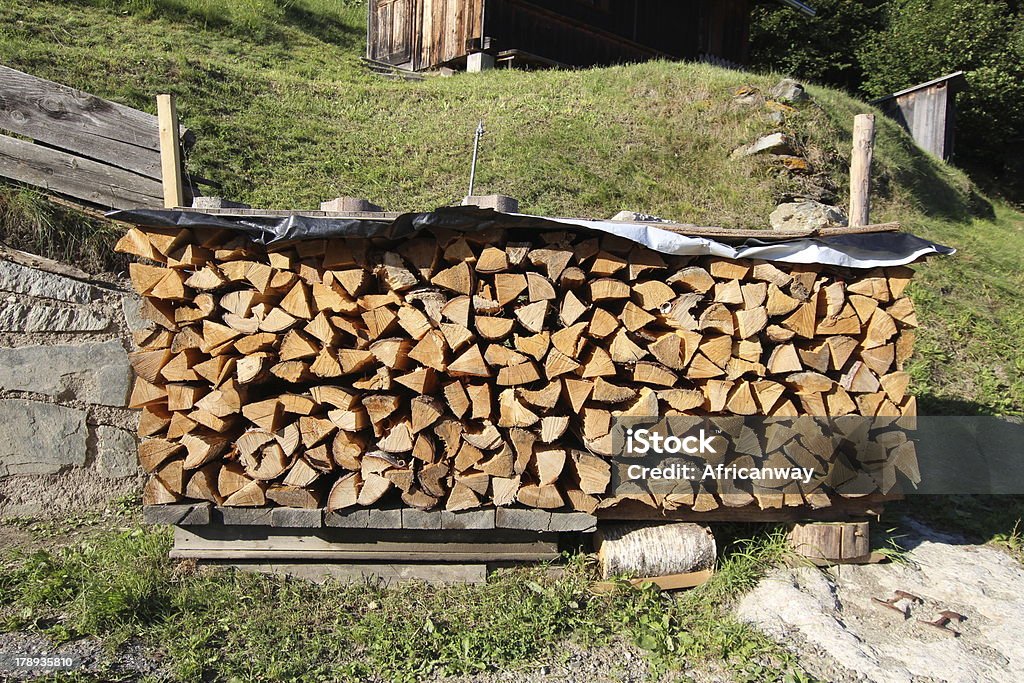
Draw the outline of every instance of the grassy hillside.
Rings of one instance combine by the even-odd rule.
[[[765,90],[777,79],[699,65],[657,63],[569,72],[497,72],[395,83],[370,74],[361,64],[365,4],[352,0],[72,0],[8,0],[0,6],[0,62],[153,112],[155,92],[178,94],[181,118],[200,138],[187,164],[192,171],[222,183],[224,196],[271,208],[315,208],[320,200],[340,195],[365,196],[392,210],[421,210],[456,202],[465,193],[473,128],[483,118],[487,128],[478,175],[478,191],[515,195],[526,212],[607,217],[622,209],[640,210],[695,224],[763,228],[778,199],[809,181],[835,188],[839,204],[845,203],[846,169],[853,114],[870,108],[835,90],[810,88],[814,100],[775,124],[767,107],[737,103],[732,94],[741,85]],[[930,410],[1020,412],[1024,409],[1024,352],[1020,343],[1024,314],[1020,297],[1024,217],[1007,207],[988,203],[961,173],[920,153],[896,124],[880,118],[875,170],[874,219],[899,221],[916,233],[960,248],[960,255],[923,265],[913,291],[925,321],[913,370],[919,393]],[[0,190],[0,231],[10,240],[105,263],[109,232],[66,212],[58,212],[30,192]],[[731,150],[779,128],[799,139],[814,175],[793,175],[765,159],[728,160]]]

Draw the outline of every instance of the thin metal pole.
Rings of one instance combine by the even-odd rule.
[[[479,143],[484,131],[483,121],[481,119],[476,129],[474,137],[474,144],[469,185],[469,191],[467,196],[474,196],[475,174],[479,148]]]

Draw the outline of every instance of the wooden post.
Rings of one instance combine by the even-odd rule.
[[[182,206],[184,201],[181,172],[181,152],[179,136],[179,129],[174,96],[169,94],[162,94],[157,96],[157,101],[160,144],[162,182],[164,197],[164,204],[166,208],[173,208]]]
[[[861,114],[854,117],[853,143],[850,172],[850,201],[849,222],[850,226],[863,226],[869,224],[870,202],[870,170],[873,152],[874,126],[874,114]]]
[[[853,522],[794,524],[790,531],[789,540],[796,553],[811,560],[832,563],[865,563],[870,557],[870,527],[867,521]]]

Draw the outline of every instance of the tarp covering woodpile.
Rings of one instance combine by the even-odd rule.
[[[323,507],[332,510],[397,503],[423,509],[464,510],[495,505],[594,512],[622,502],[609,491],[612,422],[619,417],[762,415],[777,418],[864,416],[903,419],[917,414],[904,366],[911,353],[917,319],[905,291],[913,273],[905,264],[951,250],[901,232],[741,241],[690,236],[643,224],[539,218],[470,210],[439,211],[390,219],[216,215],[187,211],[116,212],[112,217],[135,223],[117,249],[138,257],[130,276],[156,329],[139,336],[132,358],[137,378],[130,405],[140,410],[140,464],[151,474],[144,493],[147,505],[199,499],[227,506]],[[845,494],[832,478],[774,490],[770,482],[750,485],[740,502],[753,508],[831,504]],[[872,479],[884,494],[896,469],[913,479],[917,459],[903,438],[886,438],[870,460],[850,467],[850,478]],[[814,455],[815,436],[795,428],[761,455],[794,463]],[[710,510],[724,503],[721,494],[698,487],[685,496],[639,496],[653,511],[665,506]],[[749,442],[742,453],[730,451],[724,461],[751,457]]]

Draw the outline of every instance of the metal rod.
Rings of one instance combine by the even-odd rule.
[[[469,191],[467,196],[474,196],[475,174],[479,148],[479,143],[484,131],[483,121],[481,119],[476,129],[474,137],[474,144],[469,185]]]

